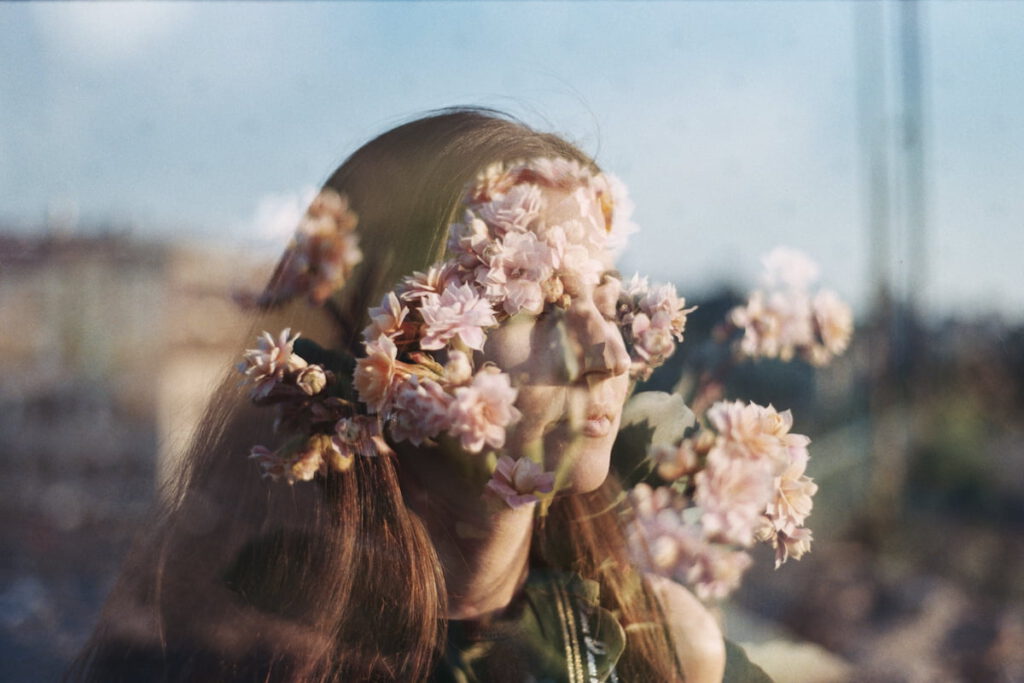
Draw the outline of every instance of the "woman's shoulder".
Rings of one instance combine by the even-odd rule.
[[[724,681],[728,683],[771,683],[771,678],[759,667],[750,661],[741,647],[724,639],[717,620],[697,598],[684,586],[663,577],[648,575],[647,580],[659,600],[666,617],[679,659],[688,681]]]
[[[669,631],[688,682],[717,682],[723,679],[726,657],[725,644],[721,630],[715,618],[693,594],[683,586],[663,577],[648,575],[647,580],[656,595],[665,614]]]

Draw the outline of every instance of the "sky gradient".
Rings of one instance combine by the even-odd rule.
[[[282,213],[302,189],[318,184],[362,141],[420,112],[457,103],[494,106],[573,139],[629,185],[642,231],[624,256],[621,267],[676,281],[686,292],[703,292],[720,282],[754,283],[759,255],[780,243],[801,248],[822,264],[823,280],[863,310],[870,290],[863,167],[856,112],[855,5],[841,2],[531,3],[343,3],[0,4],[0,227],[44,231],[48,222],[76,222],[83,231],[104,224],[132,224],[145,235],[207,239],[249,250],[282,248],[288,234],[266,217]],[[925,306],[933,314],[1024,316],[1024,69],[1024,3],[946,2],[925,5],[926,174],[930,238]]]

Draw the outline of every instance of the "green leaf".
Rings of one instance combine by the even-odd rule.
[[[687,429],[695,424],[693,412],[686,406],[681,396],[664,392],[638,392],[625,405],[618,435],[612,451],[612,461],[625,486],[630,487],[643,480],[650,474],[651,464],[647,457],[649,447],[653,444],[674,444],[682,439]]]

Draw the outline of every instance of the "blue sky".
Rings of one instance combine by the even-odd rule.
[[[247,249],[279,248],[287,237],[260,225],[258,207],[273,207],[303,188],[316,185],[359,143],[416,113],[453,103],[494,105],[578,142],[630,185],[642,231],[623,258],[623,270],[641,269],[696,294],[723,280],[753,283],[759,255],[779,243],[801,247],[822,264],[825,281],[862,309],[869,286],[861,151],[858,144],[853,4],[835,2],[475,3],[343,3],[0,4],[0,221],[19,230],[41,229],[49,217],[76,215],[79,226],[131,221],[143,233],[213,240]],[[926,304],[933,313],[1002,313],[1018,320],[1024,315],[1024,79],[1024,3],[944,2],[925,5],[930,239]]]

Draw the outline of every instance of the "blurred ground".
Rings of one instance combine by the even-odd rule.
[[[770,364],[742,368],[729,392],[795,410],[797,431],[813,436],[811,474],[821,486],[810,522],[816,537],[813,553],[774,572],[767,553],[760,553],[739,594],[723,611],[727,632],[781,681],[1024,681],[1024,342],[1024,330],[995,319],[922,324],[913,368],[880,368],[907,380],[886,396],[875,391],[881,347],[870,323],[863,323],[853,349],[840,363],[815,375],[808,367]],[[232,350],[246,335],[246,322],[226,300],[244,268],[216,254],[137,244],[122,236],[87,240],[0,241],[0,373],[0,681],[55,680],[87,636],[120,562],[151,501],[167,458],[184,442],[205,395],[229,363]],[[725,295],[689,298],[702,306],[675,361],[695,352],[732,299]]]

